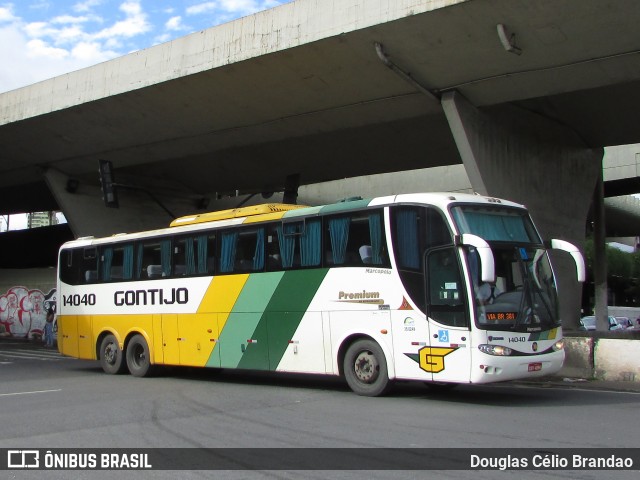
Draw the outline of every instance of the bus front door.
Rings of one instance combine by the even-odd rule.
[[[456,247],[448,246],[429,250],[425,257],[428,320],[430,337],[430,345],[421,351],[421,367],[431,373],[433,382],[452,383],[468,383],[470,378],[471,348],[467,300],[467,293]]]

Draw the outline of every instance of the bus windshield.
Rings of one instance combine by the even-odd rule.
[[[478,327],[488,329],[507,329],[519,331],[534,331],[551,329],[559,325],[556,287],[550,263],[544,248],[492,245],[495,260],[496,282],[491,284],[480,282],[477,272],[478,256],[474,250],[470,248],[468,256],[472,278],[472,285],[476,306]]]
[[[468,233],[476,235],[489,242],[493,241],[542,244],[541,240],[534,228],[527,212],[523,210],[498,206],[489,206],[479,205],[467,206],[463,205],[452,208],[452,215],[460,233]]]
[[[555,282],[549,259],[538,235],[525,211],[504,207],[463,206],[452,208],[453,215],[460,233],[470,233],[483,237],[492,248],[495,263],[496,281],[492,283],[485,283],[480,280],[480,261],[478,253],[472,248],[468,249],[467,258],[471,276],[471,283],[476,306],[477,325],[482,329],[524,331],[537,331],[550,329],[559,326],[557,298]]]

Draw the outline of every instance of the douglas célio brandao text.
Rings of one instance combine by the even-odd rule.
[[[538,469],[620,469],[625,470],[634,469],[634,459],[613,454],[600,456],[596,455],[588,456],[581,454],[562,455],[554,453],[541,453],[525,456],[510,455],[498,456],[483,456],[475,454],[470,455],[470,468],[475,469],[500,470],[510,470],[525,469],[529,470]]]

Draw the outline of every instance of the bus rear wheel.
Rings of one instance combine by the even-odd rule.
[[[113,334],[109,334],[103,338],[100,348],[100,363],[103,371],[109,374],[116,374],[123,373],[126,366],[123,357],[123,353],[119,346],[117,339]]]
[[[149,349],[146,341],[142,335],[137,334],[129,340],[126,350],[126,364],[132,376],[143,377],[150,375],[152,372],[152,367],[150,361]]]
[[[364,396],[377,396],[382,395],[387,392],[390,386],[385,355],[381,348],[375,341],[363,339],[355,342],[349,347],[344,358],[343,369],[346,381],[349,386],[356,394]]]

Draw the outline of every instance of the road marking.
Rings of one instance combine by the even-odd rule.
[[[54,389],[50,390],[32,391],[23,392],[19,392],[9,393],[0,394],[0,397],[5,396],[13,396],[31,394],[45,393],[58,392],[62,390],[63,389]]]
[[[14,349],[10,350],[4,350],[7,351],[23,352],[28,353],[36,353],[48,355],[61,355],[58,350],[54,349]]]
[[[38,360],[59,360],[63,358],[61,354],[57,352],[24,350],[8,350],[4,351],[0,351],[0,357],[27,359]]]

